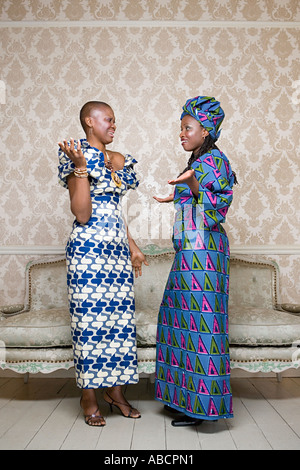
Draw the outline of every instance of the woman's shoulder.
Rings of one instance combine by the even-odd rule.
[[[121,158],[125,159],[125,156],[121,153],[116,151],[108,150],[107,153],[110,154],[108,155],[116,158],[120,158],[121,160]]]
[[[119,161],[125,161],[125,156],[121,153],[116,151],[108,150],[107,152],[110,158],[112,158]]]
[[[108,150],[110,151],[106,151],[107,154],[115,170],[121,170],[124,166],[125,162],[125,158],[124,155],[119,152]]]
[[[209,165],[214,166],[216,165],[218,167],[222,161],[228,162],[228,159],[224,153],[218,148],[213,148],[208,151],[199,157],[196,161],[197,162],[201,163],[205,163]]]
[[[220,148],[216,148],[211,150],[211,153],[213,157],[220,158],[226,161],[228,161],[228,159],[224,152],[219,149]]]
[[[113,151],[109,151],[109,155],[112,161],[114,161],[119,164],[118,165],[118,166],[127,168],[128,167],[133,167],[137,162],[137,160],[130,154],[123,154],[119,152]]]

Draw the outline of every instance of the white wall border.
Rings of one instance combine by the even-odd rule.
[[[243,245],[237,246],[231,245],[230,252],[234,255],[242,254],[257,255],[300,255],[300,246],[298,245],[291,246],[277,245]],[[10,246],[4,246],[0,247],[0,255],[63,255],[65,252],[65,246],[28,246],[12,245]],[[141,242],[139,245],[142,246]]]

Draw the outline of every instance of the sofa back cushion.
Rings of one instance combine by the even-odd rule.
[[[57,257],[53,259],[47,258],[32,262],[27,265],[26,288],[26,297],[25,301],[31,310],[36,310],[57,308],[68,307],[67,279],[66,268],[66,262],[65,257]]]
[[[232,256],[230,263],[229,307],[230,314],[230,307],[243,305],[250,307],[266,308],[270,309],[278,304],[278,268],[274,262],[257,262],[249,259],[241,258],[236,258]]]
[[[155,319],[157,322],[157,318],[164,291],[168,277],[174,258],[174,253],[166,253],[158,255],[147,255],[148,266],[143,267],[142,276],[134,280],[135,298],[136,311],[146,311],[150,309],[155,311]]]

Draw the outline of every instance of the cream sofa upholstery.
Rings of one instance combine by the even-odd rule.
[[[290,368],[298,368],[300,364],[300,325],[299,306],[280,305],[279,270],[276,263],[249,258],[232,257],[230,268],[229,329],[231,368],[239,368],[252,372],[274,372],[279,373]],[[0,328],[0,367],[22,373],[47,373],[60,369],[68,369],[73,367],[70,326],[67,295],[65,259],[62,255],[52,258],[48,257],[30,262],[26,267],[25,273],[26,289],[24,305],[10,305],[1,307]],[[166,251],[154,246],[148,246],[143,250],[147,255],[150,266],[143,269],[143,275],[135,281],[136,311],[139,371],[152,375],[155,370],[155,345],[157,316],[165,285],[174,256],[173,250]]]

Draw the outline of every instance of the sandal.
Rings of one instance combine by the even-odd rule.
[[[90,426],[94,426],[99,427],[107,425],[102,415],[97,415],[97,412],[99,412],[99,408],[98,407],[94,414],[88,415],[84,415],[85,423]]]
[[[171,424],[176,427],[187,426],[199,425],[200,424],[204,421],[203,420],[194,418],[184,415],[184,416],[177,419],[172,420]]]
[[[120,411],[124,417],[136,419],[141,418],[141,414],[140,414],[137,416],[132,416],[132,413],[134,409],[130,404],[126,403],[122,403],[114,400],[108,393],[109,392],[105,392],[105,395],[111,400],[110,402],[106,400],[104,396],[103,397],[105,402],[109,404],[111,412],[113,411],[112,406],[116,406]],[[129,408],[129,411],[128,415],[125,415],[120,406],[117,405],[121,405]]]
[[[84,419],[86,424],[90,426],[94,426],[98,427],[105,426],[106,424],[104,417],[100,414],[96,414],[99,412],[99,408],[97,408],[95,412],[93,414],[89,415],[84,415]],[[81,401],[82,403],[82,398],[81,396],[80,403],[81,408],[82,408]]]
[[[181,414],[184,413],[168,405],[164,405],[164,410],[170,413],[175,414]]]

